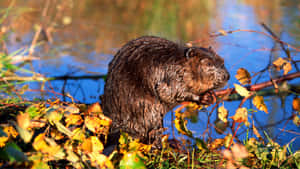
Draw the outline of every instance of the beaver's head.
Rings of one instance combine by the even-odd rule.
[[[196,94],[200,94],[206,91],[224,87],[228,80],[229,80],[230,76],[227,70],[224,65],[224,60],[218,55],[210,48],[202,48],[192,47],[185,49],[185,56],[187,59],[186,65],[187,71],[186,80],[188,87],[192,92]]]

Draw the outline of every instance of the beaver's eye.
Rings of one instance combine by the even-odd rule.
[[[208,67],[214,66],[213,65],[213,64],[211,60],[207,60],[205,65]]]

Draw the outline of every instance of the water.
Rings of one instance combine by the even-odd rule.
[[[208,34],[222,30],[250,30],[260,32],[267,32],[259,23],[263,22],[271,28],[282,40],[295,46],[299,46],[300,2],[295,0],[277,1],[242,0],[204,1],[187,1],[179,0],[175,2],[166,0],[162,1],[157,0],[151,1],[129,1],[117,0],[113,2],[107,0],[99,1],[95,0],[58,2],[54,1],[50,5],[47,16],[42,19],[41,12],[44,8],[46,1],[20,1],[15,1],[13,11],[25,10],[26,12],[7,19],[16,22],[10,27],[15,31],[8,36],[7,47],[10,52],[30,44],[34,34],[33,28],[42,20],[46,26],[45,30],[49,32],[48,42],[42,44],[33,55],[41,59],[32,62],[32,66],[28,64],[24,66],[49,77],[66,75],[73,76],[106,74],[107,66],[113,55],[123,44],[132,39],[142,35],[157,35],[182,43],[197,40],[201,41],[195,45],[206,46],[212,46],[225,60],[225,64],[231,75],[227,87],[233,87],[233,83],[238,83],[234,76],[239,68],[246,68],[252,75],[265,68],[268,64],[272,49],[275,45],[274,40],[259,33],[245,31],[241,31],[215,38],[209,38]],[[289,143],[294,137],[293,148],[297,151],[300,147],[299,137],[300,129],[290,121],[285,120],[292,115],[291,103],[294,96],[290,95],[284,98],[276,96],[264,97],[269,110],[269,114],[260,111],[255,113],[253,117],[256,125],[260,130],[261,135],[265,130],[275,140],[282,145]],[[99,101],[99,96],[103,93],[104,83],[102,79],[52,81],[51,84],[56,92],[69,92],[78,102],[91,103]],[[189,123],[189,127],[197,136],[201,136],[206,127],[207,119],[207,113],[201,112],[199,116],[199,120],[197,124]],[[240,101],[224,102],[225,107],[229,110],[229,117],[235,113]],[[60,97],[51,93],[41,95],[34,92],[26,92],[26,98],[31,99],[38,97],[45,98]],[[286,56],[278,44],[274,47],[277,51],[272,53],[273,59]],[[262,82],[269,79],[271,73],[274,77],[276,72],[268,71],[262,75],[258,82]],[[171,122],[171,112],[165,117],[165,126],[170,128]],[[243,126],[238,133],[241,140],[245,138],[245,129]],[[292,50],[291,54],[295,60],[299,60],[300,54]],[[31,89],[40,89],[41,83],[31,83]],[[0,6],[4,7],[8,5],[10,1],[1,1]],[[225,137],[212,132],[212,137]],[[280,129],[290,130],[297,134],[285,131],[280,133]],[[292,84],[299,84],[299,79],[291,81]],[[243,106],[250,107],[252,103],[246,102]],[[216,113],[212,113],[211,122],[215,119]],[[8,21],[2,25],[11,25]],[[46,38],[40,38],[41,42]],[[47,84],[48,90],[52,90]],[[253,136],[252,131],[249,136]],[[294,67],[292,72],[296,71]]]

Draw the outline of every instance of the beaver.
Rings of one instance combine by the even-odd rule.
[[[164,115],[177,105],[185,101],[189,101],[201,104],[210,104],[213,99],[213,95],[212,90],[223,87],[227,82],[229,78],[229,74],[224,65],[224,60],[210,48],[194,47],[189,47],[175,43],[163,38],[152,36],[144,36],[128,42],[118,51],[112,60],[109,65],[102,103],[104,113],[113,120],[111,130],[111,134],[120,132],[120,130],[127,133],[134,138],[138,138],[144,143],[153,143],[162,133]]]

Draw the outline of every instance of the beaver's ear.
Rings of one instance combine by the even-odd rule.
[[[185,48],[184,51],[184,55],[187,59],[191,58],[192,54],[191,56],[192,53],[192,50],[194,49],[191,48]]]
[[[185,48],[184,51],[184,56],[188,59],[194,56],[195,52],[193,47],[187,47],[189,48]]]

